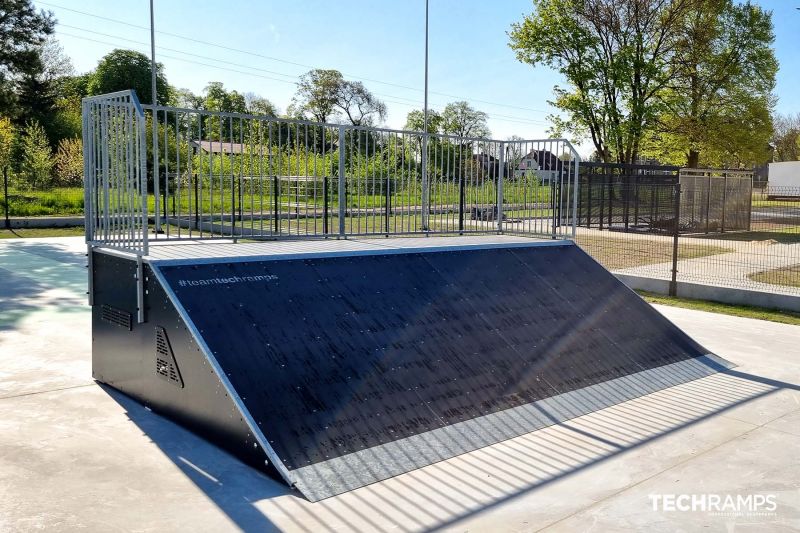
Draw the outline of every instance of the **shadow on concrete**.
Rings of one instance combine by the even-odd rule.
[[[150,411],[134,400],[106,385],[98,382],[99,386],[124,409],[130,420],[149,437],[170,460],[240,528],[245,531],[281,531],[278,527],[254,506],[254,502],[292,493],[290,489],[281,483],[244,464],[224,451],[189,431]]]
[[[349,530],[370,531],[392,528],[401,531],[425,531],[455,527],[466,519],[500,506],[576,473],[688,427],[783,390],[800,391],[800,386],[731,370],[663,390],[444,461],[359,489],[312,504],[281,483],[247,466],[220,449],[165,419],[152,413],[133,400],[105,385],[101,385],[127,412],[130,418],[237,526],[246,531],[265,531],[287,529],[310,532],[340,526]]]

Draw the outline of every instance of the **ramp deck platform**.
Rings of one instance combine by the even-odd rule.
[[[318,500],[677,384],[710,375],[728,366],[669,322],[571,242],[496,236],[152,245],[141,263],[123,253],[95,248],[92,257],[93,327],[93,376],[200,433],[249,463],[280,477],[312,501]],[[143,294],[136,295],[136,275],[144,276]],[[135,320],[142,304],[144,321]]]

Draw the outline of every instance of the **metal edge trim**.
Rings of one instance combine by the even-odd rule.
[[[377,244],[375,249],[369,250],[336,251],[322,252],[318,251],[300,252],[270,255],[232,256],[204,257],[198,258],[162,259],[145,256],[144,261],[152,265],[167,266],[175,266],[205,264],[225,262],[230,263],[268,261],[278,261],[298,259],[313,259],[364,256],[373,256],[396,255],[419,253],[431,253],[457,251],[515,248],[529,248],[559,246],[575,246],[574,242],[570,240],[550,240],[544,241],[502,243],[464,244],[448,246],[424,247],[382,248]]]
[[[282,462],[270,445],[225,373],[197,329],[187,312],[166,280],[156,265],[151,265],[154,274],[171,301],[207,360],[216,373],[231,399],[239,410],[247,425],[271,462],[284,479],[290,486],[294,486],[296,481]]]

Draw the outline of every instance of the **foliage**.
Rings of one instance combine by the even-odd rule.
[[[250,114],[274,117],[278,117],[278,111],[276,106],[269,100],[252,92],[249,92],[244,94],[246,112]]]
[[[52,153],[45,130],[38,122],[32,121],[25,125],[20,140],[20,146],[22,153],[19,171],[20,185],[32,189],[50,184],[53,162]]]
[[[293,99],[293,106],[302,113],[307,113],[315,120],[319,122],[327,122],[334,116],[337,99],[337,94],[340,86],[344,81],[342,74],[336,70],[314,69],[299,77],[297,92]]]
[[[656,130],[671,136],[684,153],[684,165],[698,167],[703,153],[703,163],[716,165],[735,162],[759,163],[765,160],[771,129],[770,109],[778,64],[771,46],[774,38],[770,13],[749,3],[736,5],[730,0],[696,0],[696,4],[682,20],[674,47],[672,79],[659,97],[666,107]]]
[[[24,124],[30,121],[36,121],[44,127],[50,141],[51,146],[55,146],[60,139],[80,135],[80,120],[75,124],[75,112],[70,116],[64,116],[68,111],[62,107],[66,102],[64,96],[74,73],[72,62],[55,39],[49,38],[38,50],[42,68],[35,73],[25,75],[20,81],[17,89],[19,109],[17,124]]]
[[[373,125],[377,121],[385,121],[387,114],[387,109],[385,104],[374,96],[371,92],[366,89],[362,82],[344,81],[338,85],[334,106],[343,112],[351,124],[357,126],[363,126]]]
[[[90,95],[96,95],[131,89],[135,90],[141,103],[152,104],[151,75],[151,66],[150,59],[144,54],[131,50],[115,49],[101,59],[96,69],[92,75],[87,88]],[[156,89],[158,105],[166,105],[170,99],[170,89],[163,71],[163,64],[157,62],[156,69]]]
[[[314,69],[301,76],[298,83],[298,89],[292,103],[291,110],[310,115],[315,120],[319,122],[327,122],[335,118],[339,113],[343,113],[350,123],[354,125],[371,125],[378,121],[385,120],[387,111],[385,104],[374,96],[361,82],[357,82],[345,80],[341,73],[335,70]]]
[[[41,69],[41,62],[38,48],[44,43],[46,36],[53,32],[55,21],[50,12],[42,11],[37,12],[31,0],[0,0],[0,114],[13,117],[17,112],[15,91],[17,83],[23,76],[35,74]]]
[[[408,130],[420,132],[424,131],[424,111],[415,109],[408,113],[404,128]],[[433,134],[440,133],[442,126],[442,116],[438,111],[428,109],[428,128],[427,132]]]
[[[551,117],[556,135],[568,132],[579,137],[589,136],[596,150],[604,161],[632,162],[637,159],[644,134],[654,124],[661,108],[657,96],[671,78],[673,69],[670,64],[671,50],[682,20],[692,6],[692,0],[639,0],[625,3],[614,0],[534,0],[534,12],[512,26],[510,46],[515,50],[519,61],[535,65],[544,64],[556,69],[566,80],[568,88],[554,87],[556,99],[551,103],[566,114],[568,118]]]
[[[73,186],[81,186],[83,177],[83,147],[81,139],[63,139],[59,142],[55,156],[55,175],[57,185],[66,187]]]
[[[460,137],[466,137],[485,138],[491,135],[487,122],[488,115],[484,112],[472,108],[466,101],[458,101],[449,104],[445,107],[441,115],[442,132]]]
[[[0,117],[0,172],[10,166],[12,158],[12,148],[15,143],[15,129],[10,119],[6,117]]]
[[[773,117],[773,125],[774,129],[773,142],[776,161],[794,161],[800,159],[800,113],[793,115],[789,114],[785,115],[778,114]]]

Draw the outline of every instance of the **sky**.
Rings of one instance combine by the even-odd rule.
[[[211,2],[194,0],[155,0],[156,60],[163,63],[169,84],[198,93],[211,81],[222,81],[227,89],[256,93],[271,100],[283,112],[292,100],[297,77],[313,68],[332,68],[341,71],[346,78],[361,81],[388,106],[387,126],[401,129],[410,110],[423,108],[424,66],[424,0],[232,0]],[[429,0],[429,108],[440,111],[449,101],[464,100],[489,115],[488,123],[495,139],[517,135],[530,139],[547,137],[548,115],[556,111],[548,104],[554,86],[562,82],[559,75],[546,67],[534,67],[518,62],[508,44],[507,31],[531,11],[531,0]],[[57,20],[56,37],[80,74],[95,68],[101,57],[115,48],[129,48],[150,54],[149,1],[67,0],[35,1],[36,6],[53,12]],[[756,0],[774,13],[775,47],[780,66],[777,81],[777,112],[800,113],[800,0]]]

